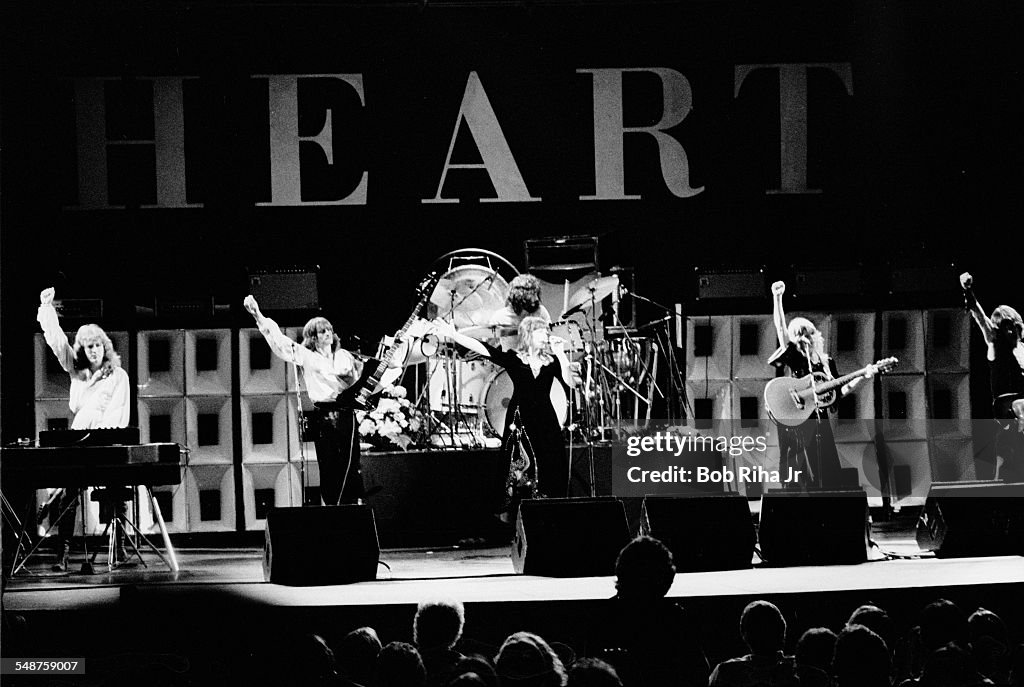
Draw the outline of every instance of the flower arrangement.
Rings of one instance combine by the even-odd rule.
[[[407,390],[401,386],[388,385],[381,390],[378,405],[371,411],[357,411],[356,416],[360,437],[375,448],[384,449],[393,445],[405,450],[415,442],[410,435],[419,431],[422,423],[419,412],[407,398]]]

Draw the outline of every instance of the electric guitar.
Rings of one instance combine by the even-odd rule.
[[[854,379],[865,376],[872,370],[876,374],[888,372],[898,364],[898,358],[889,357],[844,376],[829,380],[823,372],[815,372],[802,378],[782,377],[769,381],[764,390],[765,405],[770,418],[778,424],[788,426],[798,426],[808,419],[816,408],[828,408],[836,402],[840,388]],[[817,393],[817,404],[814,400]]]
[[[371,398],[381,386],[395,380],[402,369],[392,367],[391,364],[397,350],[401,347],[404,336],[427,301],[439,278],[439,272],[433,271],[417,287],[418,301],[411,314],[396,334],[393,342],[385,351],[380,359],[370,358],[365,359],[359,377],[347,388],[339,394],[337,401],[344,406],[365,409],[372,407]]]

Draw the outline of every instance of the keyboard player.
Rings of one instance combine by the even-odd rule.
[[[71,380],[69,406],[74,415],[71,429],[123,428],[127,426],[130,418],[130,381],[108,335],[97,324],[85,324],[78,329],[73,343],[69,341],[60,325],[54,305],[55,289],[51,287],[41,291],[37,318],[47,344]],[[70,541],[74,530],[77,508],[58,524],[58,560],[53,570],[62,571],[67,569]],[[60,513],[73,504],[77,494],[77,488],[66,488],[60,498],[51,503],[51,513]],[[123,542],[118,540],[117,549],[119,553],[123,551]]]

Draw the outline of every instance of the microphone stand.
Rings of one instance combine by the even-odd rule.
[[[452,449],[456,449],[456,414],[460,410],[455,406],[461,399],[455,400],[458,382],[455,378],[457,373],[455,348],[451,346],[446,357],[446,375],[445,373],[447,391],[449,435]],[[451,289],[450,294],[451,309],[450,313],[452,326],[455,327],[455,289]]]
[[[451,290],[452,298],[452,312],[453,324],[454,322],[454,309],[459,306],[478,291],[483,285],[493,282],[495,275],[493,274],[480,281],[473,289],[460,298],[457,304],[454,301],[455,290]]]
[[[298,370],[298,366],[293,363],[292,367],[295,390],[295,395],[298,425],[299,452],[300,488],[300,506],[306,506],[307,480],[306,469],[305,434],[308,426],[308,422],[302,409]],[[290,487],[289,504],[294,506],[293,491]],[[292,341],[293,353],[294,357],[296,343]],[[289,471],[289,480],[291,480],[291,471]],[[289,454],[289,463],[291,459]]]
[[[591,310],[590,323],[591,340],[588,344],[582,334],[583,327],[577,323],[584,346],[584,356],[588,364],[587,371],[587,379],[583,381],[582,395],[584,400],[581,405],[585,410],[585,428],[584,435],[586,443],[588,466],[589,495],[596,498],[595,455],[593,417],[593,409],[590,402],[589,394],[593,381],[593,372],[596,364],[603,366],[597,359],[595,350],[596,346],[596,332],[597,322],[595,308],[595,288],[590,286],[590,306]],[[597,428],[600,433],[601,441],[605,440],[604,384],[598,381],[598,403],[599,423]],[[570,477],[572,458],[572,431],[570,431]],[[562,316],[565,322],[576,323],[566,318],[575,313],[565,312]],[[578,307],[572,310],[577,311]]]
[[[421,434],[425,442],[432,448],[431,439],[434,435],[434,425],[437,421],[433,414],[430,396],[430,385],[437,368],[435,363],[432,367],[431,362],[438,360],[437,355],[440,345],[431,355],[427,355],[423,348],[423,344],[426,340],[425,336],[421,341],[421,351],[427,359],[426,363],[427,375],[421,387],[419,380],[419,366],[417,366],[415,388],[420,389],[413,406],[418,409],[424,414],[425,422],[421,428]]]
[[[809,342],[805,342],[805,355],[808,365],[810,380],[810,386],[814,402],[816,459],[816,474],[811,474],[812,482],[819,487],[823,486],[819,480],[821,473],[821,426],[820,405],[815,380]],[[806,460],[806,464],[809,470],[811,469],[810,460]]]
[[[573,410],[574,406],[573,401],[575,390],[574,386],[568,389],[567,394],[567,411],[568,449],[568,468],[566,497],[571,497],[571,492],[573,453],[574,435],[576,427]],[[593,454],[591,450],[591,457],[589,469],[589,474],[590,496],[595,497]],[[571,320],[565,320],[566,326],[574,325],[580,328],[579,324]],[[572,362],[571,357],[567,356],[571,369]],[[566,343],[571,345],[571,338]],[[582,340],[582,333],[580,332],[581,342]],[[573,374],[570,368],[570,376]]]

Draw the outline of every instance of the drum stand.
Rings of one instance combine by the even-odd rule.
[[[634,426],[638,426],[639,416],[639,403],[645,403],[647,420],[650,420],[652,402],[655,391],[661,398],[665,397],[658,386],[654,373],[649,375],[650,394],[646,397],[642,396],[639,391],[643,377],[651,371],[650,361],[646,358],[640,358],[643,352],[639,344],[631,337],[618,315],[617,311],[613,309],[613,314],[618,325],[621,329],[626,350],[635,353],[638,361],[642,366],[637,375],[636,390],[614,372],[605,368],[620,384],[614,391],[614,399],[616,407],[617,428],[621,433],[621,390],[627,390],[635,396],[634,405]],[[653,368],[656,372],[656,363]]]
[[[451,348],[445,359],[446,372],[445,381],[447,396],[450,435],[452,449],[459,446],[458,438],[460,427],[465,429],[473,438],[473,445],[477,447],[477,438],[474,433],[473,428],[462,409],[462,370],[459,364],[459,359],[454,348]]]
[[[446,435],[452,449],[460,446],[459,439],[460,427],[465,429],[473,438],[472,447],[480,447],[480,440],[462,408],[459,356],[453,347],[449,347],[445,352],[427,356],[427,377],[414,404],[423,414],[426,420],[422,433],[429,445],[431,436],[441,438]],[[447,423],[437,421],[432,411],[430,393],[431,381],[443,365],[444,380],[439,414],[447,413]]]
[[[648,303],[665,312],[667,316],[643,326],[639,329],[652,328],[659,348],[665,357],[668,378],[667,397],[659,391],[659,395],[666,400],[666,420],[672,420],[679,419],[684,421],[687,417],[687,411],[692,416],[683,380],[682,369],[678,362],[671,336],[671,329],[668,325],[676,313],[671,309],[646,297],[630,291],[627,295]],[[678,406],[678,417],[673,416]]]

